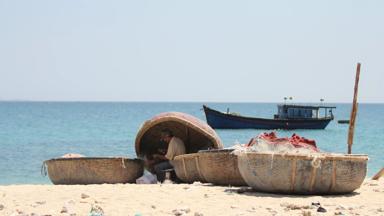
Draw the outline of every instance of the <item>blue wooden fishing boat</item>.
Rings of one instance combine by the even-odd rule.
[[[226,113],[209,108],[204,104],[203,108],[206,116],[207,122],[212,128],[219,129],[324,129],[334,118],[332,110],[337,107],[329,106],[311,106],[288,104],[280,104],[278,107],[278,113],[274,115],[274,119],[260,118],[242,116],[238,114],[230,113],[228,109]],[[324,114],[322,116],[320,111],[320,110],[324,110]]]

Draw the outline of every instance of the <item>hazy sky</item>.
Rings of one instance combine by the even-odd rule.
[[[279,102],[285,96],[293,96],[295,101],[316,102],[322,97],[329,102],[350,102],[352,98],[356,63],[362,62],[359,98],[360,102],[384,102],[384,1],[321,0],[285,1],[262,1],[250,0],[216,1],[202,0],[184,1],[180,0],[98,1],[64,0],[58,1],[0,0],[0,99],[36,100],[103,101],[200,101]]]

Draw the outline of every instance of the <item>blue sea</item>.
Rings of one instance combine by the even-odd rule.
[[[41,167],[44,160],[61,156],[67,153],[78,153],[88,156],[124,156],[135,157],[134,146],[135,135],[144,121],[159,113],[169,111],[176,111],[188,113],[206,121],[202,109],[202,103],[182,103],[102,102],[0,102],[0,185],[19,184],[51,184],[49,178],[41,175]],[[384,166],[384,104],[359,104],[353,149],[353,153],[362,154],[368,154],[370,159],[368,165],[368,177],[372,175]],[[348,125],[336,123],[338,119],[349,119],[351,104],[326,104],[338,107],[334,112],[336,120],[332,121],[325,130],[307,130],[277,131],[279,136],[291,136],[294,132],[309,139],[315,139],[319,148],[323,151],[345,153],[347,149],[347,141]],[[231,111],[245,115],[270,118],[276,113],[276,104],[272,103],[205,103],[211,107],[224,111],[229,107]],[[244,143],[265,130],[246,129],[248,130],[216,130],[226,146],[231,146],[236,143]]]

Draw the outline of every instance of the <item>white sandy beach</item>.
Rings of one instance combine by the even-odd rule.
[[[129,215],[245,215],[384,215],[384,178],[379,181],[366,180],[360,189],[351,194],[334,196],[298,196],[273,194],[253,192],[246,188],[224,187],[205,185],[199,183],[191,184],[138,185],[132,184],[76,185],[72,186],[54,185],[20,185],[0,186],[0,215],[27,215],[31,216],[44,215],[88,215],[93,204],[101,207],[106,215],[110,216]],[[318,202],[328,211],[324,213],[317,212],[317,207],[312,206],[311,202]]]

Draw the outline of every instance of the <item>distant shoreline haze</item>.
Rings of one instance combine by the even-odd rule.
[[[256,103],[267,104],[272,104],[276,103],[278,104],[282,103],[293,104],[352,104],[352,100],[351,102],[336,102],[332,101],[329,102],[325,101],[321,103],[319,100],[319,102],[313,101],[286,101],[288,102],[280,101],[159,101],[154,100],[152,101],[138,101],[120,100],[122,101],[116,100],[117,101],[110,100],[112,101],[106,100],[0,100],[0,102],[34,102],[38,103],[40,102],[45,103],[43,102],[52,103],[203,103],[201,104],[208,103],[217,103],[221,104],[226,103],[252,104]],[[360,102],[358,101],[359,104],[384,104],[384,102]]]

